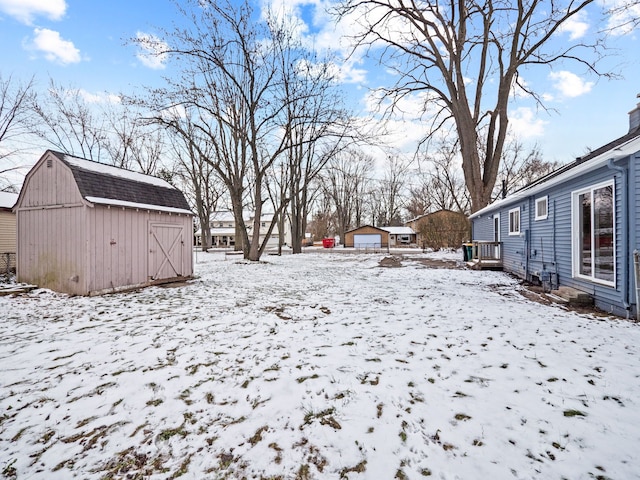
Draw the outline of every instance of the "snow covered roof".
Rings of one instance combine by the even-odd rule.
[[[415,234],[415,232],[412,228],[408,227],[398,226],[387,226],[385,227],[380,227],[381,229],[386,231],[394,235],[411,235]]]
[[[11,193],[7,192],[0,192],[0,209],[12,209],[16,202],[18,198],[18,194]]]
[[[54,151],[48,151],[70,168],[82,196],[88,201],[95,203],[159,210],[165,211],[169,210],[179,213],[191,213],[190,208],[182,192],[167,182],[159,178],[127,170]]]
[[[640,151],[640,128],[613,141],[583,157],[579,157],[576,161],[561,168],[504,198],[497,201],[472,214],[469,218],[473,219],[507,205],[529,197],[538,193],[604,166],[610,161],[614,161],[628,157]]]

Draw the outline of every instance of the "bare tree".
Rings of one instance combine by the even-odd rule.
[[[150,100],[156,109],[163,112],[155,117],[155,121],[171,128],[186,138],[191,138],[176,118],[175,111],[181,108],[193,112],[192,120],[201,137],[214,149],[211,155],[204,151],[200,142],[193,142],[193,146],[201,156],[209,161],[228,189],[236,225],[236,243],[241,245],[246,259],[258,260],[262,254],[284,204],[272,205],[273,215],[269,230],[261,241],[261,226],[266,198],[266,186],[270,172],[287,149],[290,128],[286,107],[296,99],[287,96],[283,87],[287,72],[283,71],[282,52],[286,52],[293,37],[285,26],[272,22],[256,22],[248,0],[239,6],[228,1],[194,0],[188,3],[190,10],[180,10],[188,21],[188,27],[165,33],[166,40],[138,39],[137,42],[153,42],[148,47],[175,60],[182,73],[180,79],[166,88],[153,91]],[[243,214],[248,196],[250,206],[254,211],[251,228],[247,228]]]
[[[372,216],[375,225],[385,226],[402,224],[402,211],[405,205],[406,197],[406,184],[408,177],[410,162],[398,156],[393,155],[388,157],[383,172],[383,178],[378,180],[372,190],[370,195],[372,206]]]
[[[542,154],[537,145],[528,150],[521,143],[516,140],[512,140],[505,145],[499,176],[501,180],[501,184],[496,186],[493,193],[492,200],[501,196],[510,194],[524,187],[545,175],[560,167],[560,163],[556,161],[551,162],[543,160]]]
[[[182,129],[189,135],[188,137],[178,134],[170,135],[171,148],[177,161],[177,172],[183,181],[185,192],[190,200],[198,217],[201,230],[202,246],[202,251],[208,251],[212,244],[211,227],[210,222],[212,213],[217,210],[218,205],[223,195],[223,186],[207,157],[203,157],[200,152],[210,155],[212,148],[205,139],[198,140],[198,132],[188,116],[182,118]],[[195,149],[195,144],[201,145],[199,149]]]
[[[508,108],[510,97],[516,88],[532,97],[542,106],[542,99],[519,77],[523,69],[540,65],[551,66],[560,62],[575,62],[590,72],[600,74],[595,67],[602,47],[597,38],[592,44],[575,41],[552,42],[564,26],[594,1],[565,2],[493,0],[450,0],[444,3],[412,0],[342,0],[337,12],[342,18],[356,21],[360,32],[355,35],[356,48],[367,48],[372,55],[377,47],[382,46],[380,62],[396,73],[398,79],[394,86],[381,92],[383,101],[392,100],[387,112],[394,112],[403,98],[419,94],[413,101],[422,101],[424,114],[430,116],[431,123],[424,137],[429,137],[453,120],[459,142],[465,183],[470,195],[472,212],[489,204],[498,173],[509,124]]]
[[[28,124],[30,120],[31,112],[30,107],[34,94],[34,78],[25,83],[18,82],[11,76],[4,79],[0,73],[0,191],[16,191],[15,186],[4,176],[10,172],[23,168],[15,163],[15,158],[23,149],[21,140],[25,139],[29,134]]]
[[[335,211],[336,223],[336,232],[344,242],[344,233],[352,228],[360,226],[365,213],[364,209],[366,194],[369,189],[370,177],[373,166],[373,159],[360,151],[351,149],[343,152],[331,158],[328,165],[320,177],[324,193],[330,200]]]
[[[421,167],[415,176],[417,182],[411,189],[410,213],[414,218],[424,214],[441,210],[448,210],[465,213],[469,213],[470,199],[461,173],[459,153],[456,142],[442,141],[432,153],[422,152],[419,158]]]
[[[51,145],[55,149],[67,154],[80,156],[84,158],[97,161],[103,157],[103,150],[107,140],[105,117],[89,105],[78,88],[66,88],[56,83],[51,79],[46,94],[34,100],[32,107],[35,113],[36,118],[32,127],[34,134]]]
[[[153,175],[161,166],[161,161],[166,149],[164,132],[155,124],[144,119],[142,114],[131,105],[117,103],[109,105],[103,110],[104,114],[106,131],[102,141],[104,150],[108,156],[108,161],[112,164],[121,168],[139,171],[146,174]]]

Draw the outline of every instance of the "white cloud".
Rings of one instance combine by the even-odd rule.
[[[549,77],[554,83],[554,88],[560,92],[562,96],[571,98],[580,96],[589,92],[592,88],[594,84],[593,82],[587,82],[578,76],[568,71],[551,72]]]
[[[537,117],[532,109],[525,107],[520,107],[509,113],[509,121],[510,133],[516,136],[516,138],[525,139],[539,137],[544,133],[544,128],[547,122]]]
[[[43,16],[51,20],[60,20],[64,15],[67,6],[65,0],[0,0],[0,11],[15,18],[21,22],[30,25],[36,16]]]
[[[32,42],[26,46],[28,49],[43,53],[46,59],[52,62],[56,62],[64,65],[73,63],[77,63],[81,61],[81,57],[80,52],[71,41],[62,39],[59,32],[43,28],[35,28]]]
[[[94,94],[87,91],[83,89],[79,89],[78,94],[83,98],[85,102],[92,104],[121,104],[121,97],[115,94],[109,93],[98,93]]]
[[[559,30],[561,32],[565,32],[569,33],[570,40],[575,40],[583,37],[586,33],[590,26],[588,22],[587,15],[586,11],[580,11],[560,27]]]
[[[137,32],[136,38],[140,49],[136,56],[145,67],[157,70],[164,69],[166,66],[168,45],[155,35],[142,32]]]

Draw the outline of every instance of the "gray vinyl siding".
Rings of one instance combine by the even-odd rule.
[[[493,241],[493,216],[483,216],[482,218],[476,219],[472,222],[472,239],[480,241]]]

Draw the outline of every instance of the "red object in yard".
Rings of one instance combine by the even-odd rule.
[[[323,238],[322,243],[324,248],[333,248],[334,246],[334,238]]]

